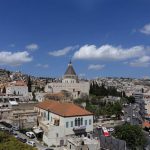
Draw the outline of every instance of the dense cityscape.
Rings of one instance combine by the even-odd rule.
[[[0,116],[1,142],[0,146],[7,149],[8,145],[6,144],[10,139],[14,142],[9,144],[9,147],[15,147],[14,143],[19,143],[16,148],[25,149],[32,149],[26,145],[29,145],[40,150],[57,149],[67,150],[72,149],[79,149],[83,148],[91,150],[106,149],[114,149],[122,150],[138,148],[141,149],[145,148],[149,149],[150,140],[149,135],[149,129],[150,125],[149,121],[150,107],[150,79],[118,78],[98,78],[90,80],[79,79],[73,67],[72,61],[69,63],[62,79],[45,78],[40,77],[40,78],[23,74],[20,72],[11,72],[7,70],[1,70],[0,99]]]

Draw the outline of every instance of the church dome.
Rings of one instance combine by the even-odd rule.
[[[68,67],[64,75],[64,79],[65,78],[77,79],[77,76],[75,71],[72,65],[72,64],[71,60],[68,65]]]

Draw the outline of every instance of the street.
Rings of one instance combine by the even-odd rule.
[[[125,122],[127,122],[131,124],[132,125],[139,125],[140,123],[141,118],[139,114],[139,109],[137,105],[135,104],[130,104],[126,106],[126,108],[125,106],[123,110],[124,112],[124,118]]]

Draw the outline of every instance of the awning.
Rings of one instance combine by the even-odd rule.
[[[86,135],[87,134],[85,129],[81,129],[79,130],[74,130],[75,135],[78,135],[76,136],[81,135]]]

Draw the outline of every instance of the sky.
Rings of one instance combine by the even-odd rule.
[[[50,77],[62,77],[67,67],[68,63],[71,59],[75,70],[78,75],[85,78],[106,77],[136,77],[134,78],[150,77],[150,1],[148,0],[0,0],[0,68],[8,69],[14,71],[20,71],[32,75]]]

